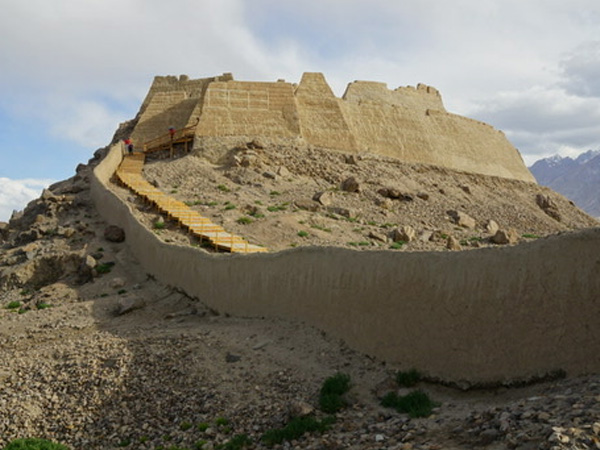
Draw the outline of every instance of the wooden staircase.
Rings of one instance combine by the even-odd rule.
[[[124,156],[123,160],[116,172],[116,176],[121,183],[141,197],[154,205],[157,209],[182,226],[188,229],[191,234],[199,238],[201,242],[205,239],[212,244],[216,250],[227,251],[233,253],[250,253],[267,252],[267,248],[249,243],[241,237],[228,232],[219,225],[217,225],[190,208],[184,203],[167,195],[150,184],[142,175],[142,170],[145,160],[145,153],[134,153]]]

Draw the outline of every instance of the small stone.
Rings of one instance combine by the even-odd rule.
[[[313,406],[303,401],[293,402],[289,407],[288,412],[289,417],[303,417],[308,416],[314,413],[315,409]]]
[[[264,173],[263,171],[263,176],[266,178],[275,180],[277,177],[277,175],[273,172],[269,171],[265,171]]]
[[[118,289],[123,287],[126,285],[126,281],[125,279],[116,277],[118,278],[114,278],[110,281],[109,286],[114,289]]]
[[[104,229],[104,238],[110,242],[120,243],[125,240],[125,233],[123,229],[115,225],[110,225]]]
[[[237,362],[241,360],[241,356],[237,355],[234,355],[230,353],[227,353],[226,356],[225,361],[228,363],[233,363]]]
[[[344,191],[349,192],[356,193],[360,192],[360,185],[359,183],[355,177],[350,177],[341,182],[341,189]]]
[[[417,197],[421,199],[426,201],[429,200],[429,194],[423,192],[419,192],[418,194],[417,192]]]
[[[375,441],[378,442],[383,442],[385,440],[385,436],[381,434],[377,434],[375,437]]]

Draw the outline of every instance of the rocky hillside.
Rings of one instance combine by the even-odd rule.
[[[0,230],[0,448],[17,437],[42,437],[63,443],[73,449],[208,449],[269,448],[267,436],[279,436],[294,417],[321,428],[291,437],[274,448],[319,449],[516,449],[555,449],[592,448],[600,441],[600,378],[596,376],[549,380],[525,387],[498,386],[471,392],[442,386],[424,379],[411,389],[397,385],[398,368],[351,350],[345,344],[303,324],[280,320],[227,317],[204,306],[202,299],[195,299],[148,276],[127,249],[127,236],[99,216],[89,196],[89,172],[102,155],[101,151],[71,179],[52,186]],[[493,244],[490,219],[517,241],[593,225],[594,221],[549,189],[526,183],[480,177],[372,157],[353,158],[316,149],[270,148],[257,142],[239,147],[221,163],[200,153],[171,160],[149,162],[145,175],[162,189],[274,250],[297,245],[342,245],[358,249],[443,250]],[[398,398],[410,394],[416,388],[434,401],[433,410],[416,417],[381,405],[381,398],[393,391]],[[351,378],[338,412],[324,412],[319,397],[325,380],[340,371]],[[113,188],[136,208],[136,213],[153,228],[160,217],[119,186]],[[156,232],[166,241],[184,244],[190,238],[168,222]]]
[[[536,161],[529,169],[540,184],[549,187],[570,199],[589,214],[595,217],[600,217],[600,182],[600,150],[594,151],[590,150],[575,158],[555,156]]]
[[[240,144],[217,155],[209,151],[200,151],[171,160],[158,158],[147,163],[144,170],[146,178],[169,195],[186,203],[225,228],[273,251],[299,246],[340,246],[363,250],[400,249],[404,251],[436,251],[466,249],[525,241],[560,232],[596,226],[597,222],[554,191],[532,183],[465,173],[437,167],[403,163],[395,159],[366,154],[359,156],[305,146],[288,147],[255,141]],[[150,228],[165,219],[126,190],[115,187],[124,200],[128,200]],[[167,221],[157,232],[164,240],[195,244],[176,225]]]

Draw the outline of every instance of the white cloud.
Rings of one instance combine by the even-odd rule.
[[[28,202],[36,198],[41,194],[42,190],[54,182],[53,180],[43,179],[11,179],[0,176],[0,221],[8,221],[14,210],[20,211],[24,209]]]
[[[300,3],[277,0],[172,0],[64,0],[60,2],[4,0],[0,20],[0,85],[3,109],[29,122],[39,121],[54,134],[91,149],[106,143],[119,122],[133,117],[154,76],[184,73],[196,78],[232,71],[237,79],[299,81],[303,71],[322,71],[338,95],[356,78],[386,82],[390,88],[423,82],[439,88],[449,111],[481,118],[506,131],[525,155],[591,145],[600,97],[600,45],[596,38],[600,20],[600,3],[596,0],[432,0],[306,0]]]

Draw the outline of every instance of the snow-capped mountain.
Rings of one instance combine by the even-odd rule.
[[[536,161],[529,169],[539,183],[553,189],[570,199],[589,214],[596,217],[600,217],[600,150],[590,150],[573,159],[569,157],[554,156]]]

